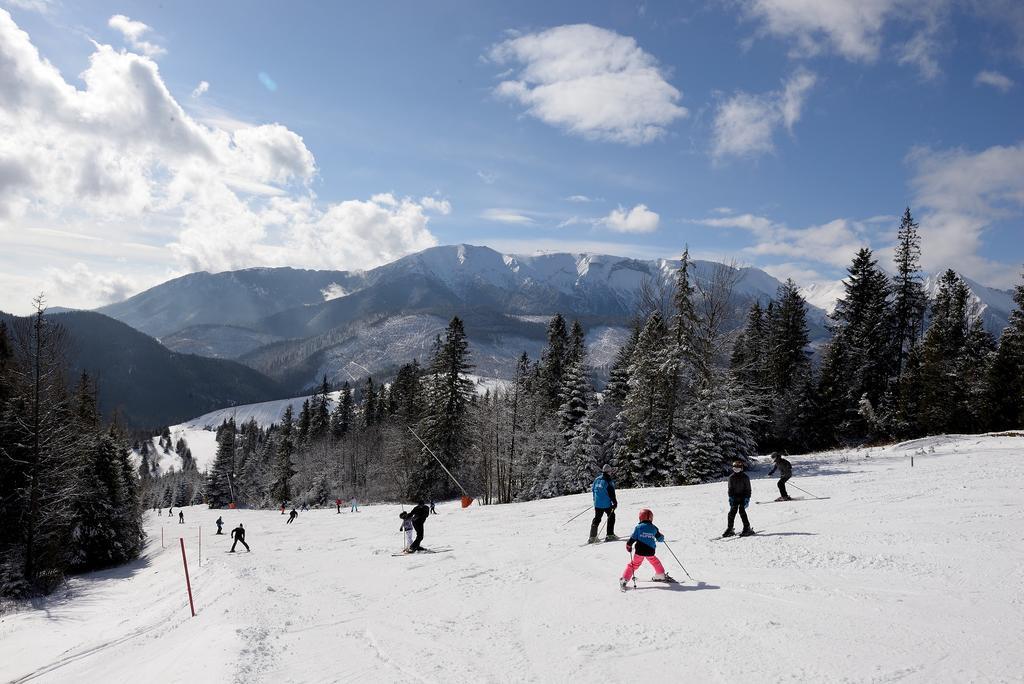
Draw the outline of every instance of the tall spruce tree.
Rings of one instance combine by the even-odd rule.
[[[457,486],[449,480],[435,459],[435,454],[453,474],[460,471],[463,457],[470,451],[470,417],[468,413],[473,393],[472,383],[466,376],[471,369],[468,341],[461,318],[453,317],[446,330],[444,340],[431,362],[428,372],[424,405],[424,416],[421,422],[421,436],[433,455],[424,448],[419,465],[410,481],[410,497],[417,500],[459,494]]]
[[[206,487],[207,501],[210,508],[224,508],[234,501],[233,491],[235,472],[236,444],[236,426],[232,417],[222,424],[217,433],[217,449],[214,463],[209,473]]]
[[[561,314],[556,314],[550,321],[547,328],[547,344],[541,355],[540,364],[540,373],[541,385],[546,407],[552,412],[557,411],[560,403],[560,391],[562,384],[562,377],[565,371],[567,358],[570,354],[571,346],[565,320]]]
[[[354,415],[354,408],[352,388],[347,380],[342,387],[339,398],[331,419],[331,429],[333,437],[338,440],[346,436],[353,425]]]
[[[897,378],[902,376],[911,348],[920,335],[927,304],[927,299],[920,271],[921,250],[920,246],[919,225],[914,221],[909,207],[907,207],[898,230],[895,258],[896,273],[893,277],[892,290],[892,310],[893,369]]]
[[[295,449],[295,433],[292,407],[288,405],[283,413],[280,426],[277,432],[277,442],[270,491],[270,495],[273,502],[284,505],[292,498],[291,479],[296,473],[292,459]]]

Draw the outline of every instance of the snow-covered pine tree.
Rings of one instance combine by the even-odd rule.
[[[292,460],[295,449],[295,433],[292,407],[288,405],[283,413],[280,426],[277,432],[277,440],[271,484],[269,494],[273,503],[284,505],[291,497],[291,478],[296,474]]]
[[[628,391],[621,413],[624,424],[624,436],[616,446],[615,457],[619,478],[625,485],[662,485],[670,478],[674,465],[672,457],[669,412],[672,402],[668,395],[672,386],[672,379],[665,369],[674,368],[675,349],[661,314],[655,311],[648,320],[638,338],[629,367]]]
[[[207,502],[210,508],[224,508],[233,502],[233,479],[235,475],[236,428],[233,417],[223,423],[217,434],[217,450],[215,460],[208,475],[206,488]]]
[[[564,444],[568,445],[575,433],[577,428],[587,413],[592,392],[586,372],[584,356],[578,356],[574,362],[568,367],[564,375],[560,394],[561,402],[558,412],[559,428]]]
[[[305,445],[309,438],[311,419],[311,408],[309,399],[308,398],[303,401],[298,421],[296,425],[296,431],[295,440],[297,445]]]
[[[831,318],[832,339],[826,352],[819,384],[823,415],[823,425],[836,431],[828,438],[829,443],[841,436],[874,436],[874,429],[863,420],[859,408],[863,397],[874,407],[878,406],[888,386],[891,363],[889,354],[893,344],[893,315],[889,308],[890,286],[888,276],[879,268],[869,249],[861,248],[855,256],[844,282],[844,295],[837,302]]]
[[[893,344],[892,361],[894,374],[899,378],[902,374],[912,347],[920,336],[927,305],[927,299],[920,271],[920,262],[921,252],[918,225],[913,219],[909,207],[907,207],[898,230],[895,257],[896,273],[893,277],[892,288],[892,336]]]
[[[330,409],[329,386],[325,374],[319,389],[310,402],[309,441],[316,441],[327,437],[330,427]]]
[[[566,360],[570,350],[570,342],[566,326],[565,320],[561,314],[556,314],[550,321],[547,328],[547,343],[541,355],[540,364],[540,380],[541,390],[545,399],[545,406],[551,412],[557,411],[560,403],[559,395],[566,364]]]
[[[469,407],[473,391],[472,385],[466,376],[471,369],[468,341],[461,318],[453,317],[446,330],[445,338],[431,362],[428,373],[420,435],[433,454],[424,449],[421,454],[419,465],[410,479],[409,496],[415,500],[459,494],[460,490],[448,478],[435,460],[434,455],[454,474],[459,472],[462,456],[470,451]]]

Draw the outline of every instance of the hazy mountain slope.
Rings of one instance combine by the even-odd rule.
[[[214,274],[199,272],[177,278],[149,289],[122,302],[102,307],[98,311],[130,325],[136,329],[158,338],[190,326],[205,324],[243,325],[289,308],[322,301],[332,285],[346,279],[347,274],[331,271],[318,271],[287,268],[255,268]]]
[[[51,315],[52,320],[66,327],[70,336],[68,354],[71,375],[68,380],[72,385],[84,369],[99,383],[100,410],[106,415],[118,410],[122,420],[130,426],[149,427],[173,424],[211,410],[227,406],[269,400],[287,394],[279,384],[255,370],[236,362],[172,352],[150,337],[114,319],[95,312],[69,312]],[[16,324],[13,317],[4,315],[10,326]]]

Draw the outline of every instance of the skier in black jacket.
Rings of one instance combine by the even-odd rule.
[[[251,550],[245,540],[245,531],[243,526],[240,522],[239,526],[231,531],[231,535],[234,541],[230,550],[230,552],[235,552],[235,547],[239,542],[246,548],[247,552]]]
[[[215,522],[217,529],[216,535],[223,535],[222,528],[224,523],[223,522],[222,517],[218,517]]]
[[[421,545],[424,535],[424,523],[430,513],[429,507],[421,501],[418,501],[417,505],[410,511],[407,517],[411,520],[416,534],[414,541],[409,546],[409,552],[416,552],[421,550]]]
[[[730,537],[735,535],[734,528],[734,522],[738,511],[744,526],[739,536],[748,536],[754,534],[747,517],[746,511],[751,495],[751,486],[749,478],[744,472],[745,465],[743,461],[735,460],[732,467],[733,473],[729,478],[728,485],[728,494],[730,509],[728,515],[728,523],[727,530],[723,533],[722,537]]]
[[[780,492],[780,497],[775,501],[787,501],[792,500],[786,489],[785,484],[792,476],[792,464],[777,452],[771,454],[774,462],[773,467],[768,474],[770,476],[774,474],[776,470],[780,470],[780,478],[777,485]]]

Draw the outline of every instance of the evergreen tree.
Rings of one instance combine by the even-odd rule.
[[[432,452],[453,473],[459,473],[462,457],[470,451],[470,421],[468,412],[473,392],[472,384],[465,376],[471,369],[468,341],[461,318],[453,317],[448,326],[443,343],[437,351],[430,365],[424,404],[424,416],[421,422],[421,437]],[[433,456],[425,448],[421,454],[420,463],[410,480],[410,498],[417,499],[454,495],[459,491],[440,468]]]
[[[326,376],[324,375],[319,390],[314,396],[310,406],[309,433],[308,437],[309,441],[315,441],[326,437],[330,429],[330,408],[329,387]]]
[[[354,416],[354,407],[352,391],[350,384],[346,381],[342,387],[340,396],[338,402],[332,415],[331,424],[332,433],[335,439],[340,439],[347,435],[353,424]]]
[[[308,398],[303,401],[301,409],[296,431],[296,442],[300,445],[305,445],[309,440],[311,421],[311,408],[309,399]]]
[[[270,491],[271,500],[284,506],[291,498],[291,480],[295,473],[292,457],[295,450],[293,414],[290,404],[283,413],[280,427],[277,436],[278,440],[273,471],[273,479]]]
[[[861,416],[860,408],[865,401],[870,407],[877,407],[887,389],[890,369],[889,351],[892,347],[892,318],[888,303],[890,291],[889,279],[878,267],[869,249],[861,248],[855,257],[844,282],[844,296],[837,301],[830,328],[833,336],[825,356],[819,385],[825,424],[838,429],[839,434],[863,436],[872,431]]]
[[[206,490],[207,496],[207,502],[210,508],[224,508],[234,501],[234,494],[233,490],[235,473],[236,443],[236,428],[233,417],[223,423],[217,434],[217,450],[215,460],[208,477]]]
[[[556,314],[550,321],[547,328],[547,344],[541,355],[540,366],[541,385],[546,407],[551,411],[557,411],[560,403],[559,396],[567,360],[571,347],[565,321],[561,314]]]
[[[589,385],[584,364],[584,359],[581,355],[569,366],[564,376],[561,394],[561,404],[558,411],[559,430],[566,445],[571,441],[577,428],[587,413],[591,391]]]
[[[1002,333],[998,349],[988,373],[987,386],[988,403],[991,408],[991,427],[995,430],[1004,430],[1024,427],[1024,282],[1016,286],[1013,296],[1016,307],[1011,313],[1008,324]]]
[[[900,377],[903,373],[910,350],[919,336],[927,306],[927,300],[920,272],[920,237],[918,233],[918,224],[913,220],[909,207],[907,207],[898,230],[895,259],[896,273],[893,278],[892,326],[893,354],[893,363],[896,376]]]
[[[368,376],[363,393],[363,421],[365,427],[371,427],[377,423],[377,406],[378,400],[376,387],[372,378]]]

